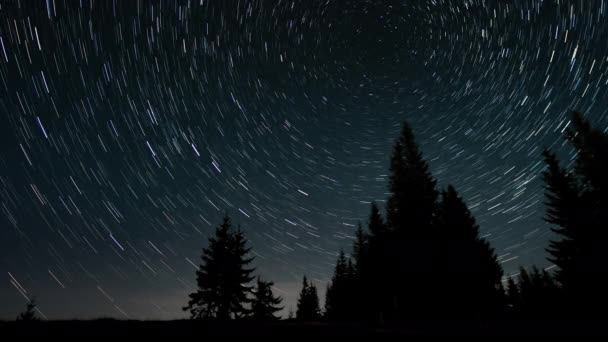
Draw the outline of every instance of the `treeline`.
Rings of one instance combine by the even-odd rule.
[[[327,288],[324,311],[321,307],[316,287],[304,277],[303,285],[297,305],[296,319],[309,321],[354,322],[373,325],[402,326],[414,322],[458,321],[483,326],[500,320],[599,320],[607,317],[608,293],[605,289],[608,272],[607,254],[608,239],[608,135],[590,125],[580,113],[574,113],[564,138],[576,151],[574,160],[568,162],[570,168],[563,167],[553,152],[545,149],[544,158],[547,166],[543,174],[545,189],[546,222],[554,234],[547,251],[549,260],[554,266],[549,270],[521,268],[518,274],[505,277],[494,250],[486,240],[480,237],[478,223],[453,185],[440,190],[416,142],[411,128],[406,122],[393,146],[390,164],[389,195],[383,212],[376,204],[372,204],[367,222],[359,225],[349,257],[341,250],[336,263],[334,274]],[[281,299],[272,293],[272,283],[257,279],[255,286],[250,285],[254,278],[245,238],[240,230],[233,231],[227,215],[203,252],[201,267],[197,272],[198,291],[190,295],[190,301],[184,309],[190,311],[192,317],[223,320],[245,318],[265,320],[276,318]]]

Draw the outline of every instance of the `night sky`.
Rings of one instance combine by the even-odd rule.
[[[181,309],[195,285],[195,270],[202,249],[225,211],[246,231],[260,275],[275,282],[275,291],[286,299],[286,311],[294,306],[303,274],[309,275],[323,294],[340,247],[349,251],[358,220],[366,221],[371,201],[385,205],[390,148],[403,120],[409,120],[441,186],[453,183],[464,197],[481,226],[482,235],[491,241],[507,274],[515,272],[519,265],[548,267],[544,250],[551,233],[543,221],[542,148],[557,150],[566,165],[574,152],[562,144],[561,132],[568,126],[569,111],[577,108],[601,129],[608,127],[608,1],[600,0],[372,0],[233,0],[97,0],[16,0],[0,2],[0,319],[13,319],[25,308],[26,298],[36,297],[41,313],[50,319],[101,317],[163,319],[186,317]]]

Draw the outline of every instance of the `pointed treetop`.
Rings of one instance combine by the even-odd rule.
[[[367,258],[368,250],[368,235],[364,232],[360,221],[359,221],[353,245],[352,257],[354,260],[355,265],[354,266],[357,270],[361,270],[362,264],[366,261],[363,261]]]
[[[223,221],[221,225],[222,227],[227,226],[231,226],[231,220],[227,212],[226,212],[223,217]]]
[[[307,280],[306,275],[303,278],[303,286],[298,299],[297,303],[297,307],[296,318],[300,320],[309,321],[314,321],[320,319],[321,313],[319,303],[319,299],[316,287],[312,283]]]
[[[575,112],[572,117],[572,125],[566,133],[566,138],[573,146],[577,152],[575,170],[580,177],[580,180],[587,189],[595,192],[599,195],[600,191],[605,191],[608,187],[608,177],[604,176],[608,173],[608,136],[605,132],[591,126],[590,122],[581,113]]]
[[[408,123],[404,123],[401,135],[394,144],[390,161],[389,176],[389,187],[390,195],[387,201],[387,224],[390,229],[402,234],[413,229],[423,234],[431,224],[439,192],[436,189],[436,181],[430,172],[428,163],[424,159],[418,146],[411,128]]]
[[[416,139],[410,124],[406,120],[402,126],[401,134],[397,142],[403,147],[406,159],[407,160],[414,158],[418,159],[422,157],[422,156],[419,150],[418,144],[416,143]]]
[[[255,268],[247,266],[253,261],[253,257],[247,257],[250,249],[247,245],[247,240],[242,232],[231,231],[230,218],[226,215],[221,224],[216,227],[215,235],[209,238],[208,246],[204,248],[201,257],[202,262],[196,273],[197,290],[189,295],[190,300],[183,309],[190,312],[192,319],[211,319],[226,320],[240,318],[247,314],[248,310],[245,306],[250,300],[249,296],[254,288],[248,284],[255,278],[252,274]]]
[[[380,236],[386,233],[386,227],[383,219],[380,213],[380,211],[376,203],[372,201],[370,214],[369,218],[368,223],[369,230],[372,236]]]

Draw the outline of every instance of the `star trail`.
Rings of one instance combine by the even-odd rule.
[[[387,175],[391,146],[404,120],[409,121],[440,185],[455,184],[481,225],[482,235],[493,244],[507,275],[523,265],[549,266],[544,251],[551,233],[543,219],[542,150],[546,147],[559,152],[563,161],[571,161],[575,151],[564,145],[561,133],[568,127],[570,110],[578,109],[598,127],[608,129],[608,15],[605,0],[357,0],[240,0],[236,1],[118,0],[0,0],[0,319],[14,319],[29,298],[36,297],[41,315],[50,319],[103,317],[165,319],[185,317],[182,307],[195,286],[194,274],[202,248],[225,212],[246,232],[259,273],[275,282],[275,291],[286,299],[286,311],[294,307],[302,275],[307,274],[323,290],[331,275],[338,251],[350,248],[358,221],[366,222],[372,200],[383,205],[387,195]]]

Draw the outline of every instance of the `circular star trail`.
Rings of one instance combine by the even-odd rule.
[[[583,111],[598,127],[608,127],[606,108],[608,80],[608,15],[605,1],[529,0],[499,1],[483,0],[237,1],[118,1],[0,0],[0,283],[0,318],[13,319],[28,298],[36,296],[42,313],[49,318],[85,318],[102,316],[165,319],[184,317],[181,309],[193,287],[200,250],[225,211],[241,226],[250,240],[259,274],[275,281],[277,292],[286,299],[286,310],[293,307],[303,273],[324,288],[340,248],[349,249],[357,223],[366,219],[372,200],[382,204],[387,196],[387,171],[391,145],[405,119],[411,123],[441,187],[451,183],[461,192],[481,225],[482,233],[492,243],[507,274],[520,265],[548,265],[543,252],[551,232],[543,221],[542,149],[549,146],[569,162],[574,152],[561,143],[571,109]]]

